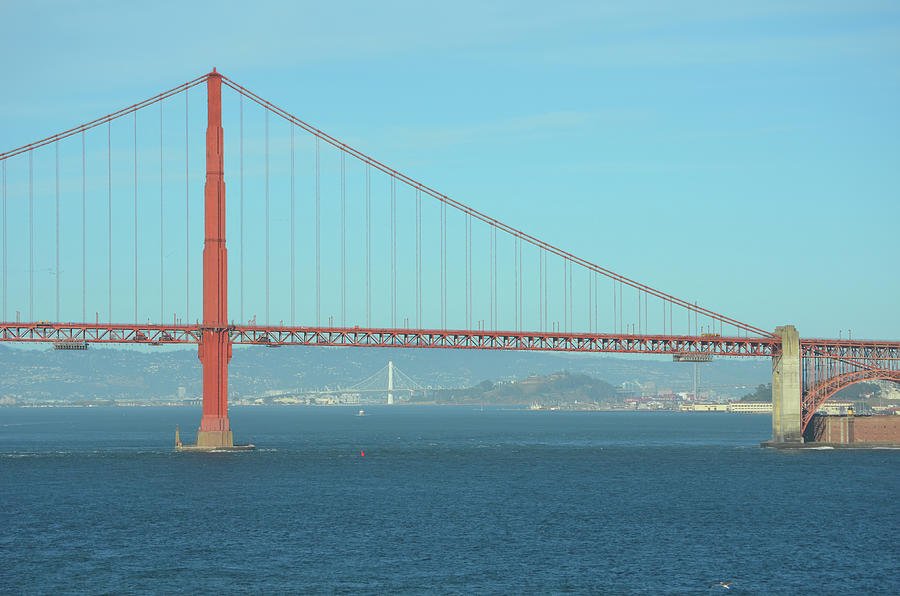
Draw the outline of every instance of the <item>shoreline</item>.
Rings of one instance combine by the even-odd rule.
[[[771,441],[765,441],[760,443],[760,447],[781,450],[867,450],[900,450],[900,443],[844,443],[822,442],[794,443],[775,443]]]
[[[393,404],[377,403],[343,404],[250,404],[230,403],[229,408],[287,407],[292,408],[339,408],[406,407],[426,406],[433,407],[448,407],[485,408],[506,411],[551,412],[563,412],[670,413],[710,415],[719,414],[731,414],[755,416],[759,415],[770,416],[769,412],[688,411],[663,409],[601,408],[531,408],[529,404],[491,404],[435,402],[401,402]],[[2,405],[0,409],[20,409],[117,408],[144,408],[148,407],[165,408],[199,408],[203,406],[199,402],[194,404],[156,403],[75,404],[50,404]]]

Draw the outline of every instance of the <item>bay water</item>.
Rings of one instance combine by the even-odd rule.
[[[900,594],[900,450],[769,450],[758,447],[770,434],[770,417],[726,414],[555,412],[466,407],[366,406],[366,416],[345,407],[235,407],[229,411],[236,442],[253,442],[258,450],[246,453],[177,453],[172,450],[175,425],[180,425],[184,442],[191,442],[201,414],[198,408],[8,408],[0,410],[0,591],[5,594],[115,593],[410,594],[725,594],[714,582],[732,581],[728,594]]]

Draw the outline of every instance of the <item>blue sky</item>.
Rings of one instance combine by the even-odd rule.
[[[766,329],[790,322],[805,336],[833,336],[852,328],[854,337],[898,338],[900,181],[900,9],[895,2],[755,2],[530,3],[526,2],[383,3],[159,3],[124,9],[120,3],[20,3],[4,7],[0,150],[10,149],[127,105],[217,67],[233,79],[316,126],[458,200],[591,261],[679,297]],[[229,235],[232,282],[236,276],[234,235]],[[261,141],[259,126],[246,134],[248,146]],[[10,219],[10,239],[23,239],[21,228]],[[134,300],[126,283],[116,303]],[[273,129],[273,137],[283,144],[286,131]],[[235,199],[235,182],[229,177],[229,202]],[[272,293],[286,293],[282,278]],[[226,145],[235,127],[226,123]]]

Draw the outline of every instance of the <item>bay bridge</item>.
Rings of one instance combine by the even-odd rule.
[[[366,395],[374,397],[384,397],[386,405],[394,405],[396,396],[402,400],[404,396],[407,401],[417,394],[425,397],[430,387],[425,387],[394,365],[393,361],[389,361],[386,365],[371,375],[360,381],[345,387],[340,387],[298,391],[298,395],[317,397],[327,396]]]
[[[214,70],[106,116],[2,153],[2,303],[0,341],[51,344],[62,349],[96,344],[197,345],[202,368],[203,408],[196,445],[211,449],[234,446],[228,415],[228,365],[234,344],[274,347],[292,345],[669,354],[680,357],[762,357],[772,359],[773,443],[802,442],[802,433],[817,408],[839,390],[855,382],[878,379],[900,382],[900,341],[802,337],[791,324],[767,330],[636,281],[458,201],[314,127]],[[229,271],[226,234],[238,251]],[[226,176],[231,198],[226,208]]]

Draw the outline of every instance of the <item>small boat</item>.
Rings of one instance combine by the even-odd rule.
[[[360,409],[357,414],[358,417],[362,417],[366,415],[364,410]]]

